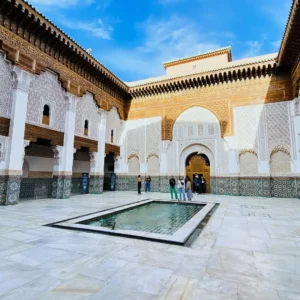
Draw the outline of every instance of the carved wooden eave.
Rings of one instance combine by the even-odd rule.
[[[87,148],[89,148],[89,151],[92,152],[98,152],[98,141],[92,140],[90,139],[77,136],[74,136],[74,148],[79,149],[82,147]]]
[[[105,152],[106,154],[113,153],[116,155],[114,156],[120,156],[120,146],[115,145],[106,143],[105,146]]]
[[[155,95],[180,91],[209,86],[248,79],[259,77],[269,77],[277,71],[277,65],[274,59],[258,63],[238,66],[239,67],[225,68],[217,70],[184,76],[152,82],[131,87],[129,91],[133,98],[145,97]]]
[[[37,142],[37,138],[42,139],[49,140],[53,146],[57,145],[62,146],[64,145],[64,133],[50,129],[33,125],[25,123],[25,132],[24,139],[33,142]]]
[[[287,67],[292,72],[295,70],[300,61],[300,7],[299,0],[293,0],[293,2],[284,35],[282,40],[278,57],[278,62],[281,67]]]
[[[0,49],[6,53],[6,57],[15,64],[33,73],[39,74],[48,68],[59,74],[59,79],[62,83],[63,87],[69,92],[78,96],[82,96],[88,91],[95,95],[100,94],[105,101],[118,108],[122,107],[129,98],[128,91],[129,87],[109,70],[95,59],[57,27],[39,13],[31,6],[22,0],[2,0],[0,3]]]

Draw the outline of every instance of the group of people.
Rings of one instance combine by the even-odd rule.
[[[150,192],[151,182],[151,178],[149,175],[147,178],[146,176],[145,183],[145,190],[146,194],[148,192]],[[141,194],[142,183],[142,179],[140,175],[138,177],[138,194]]]
[[[196,174],[194,177],[193,182],[193,191],[192,188],[191,180],[188,175],[184,178],[180,176],[176,185],[176,179],[172,176],[169,181],[169,188],[172,200],[173,200],[175,196],[175,199],[185,201],[186,197],[190,202],[192,200],[193,196],[193,192],[197,194],[206,193],[206,182],[205,178],[201,175]],[[151,178],[149,175],[145,180],[145,192],[150,192],[151,184]],[[141,194],[142,182],[142,178],[140,174],[138,177],[138,194]],[[179,193],[179,198],[178,196]]]

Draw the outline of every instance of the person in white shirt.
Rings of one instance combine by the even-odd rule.
[[[179,199],[183,201],[185,201],[186,200],[185,195],[185,183],[183,178],[181,177],[179,177],[177,188],[178,188],[179,195]]]

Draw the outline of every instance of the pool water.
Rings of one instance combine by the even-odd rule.
[[[124,211],[114,213],[104,216],[82,222],[80,223],[82,224],[112,228],[113,224],[115,223],[115,229],[121,229],[139,231],[172,235],[175,232],[181,227],[203,208],[206,205],[197,204],[152,202],[151,203],[128,209]]]

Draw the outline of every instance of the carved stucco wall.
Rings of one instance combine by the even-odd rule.
[[[147,162],[147,173],[150,175],[159,175],[160,171],[160,168],[159,157],[155,155],[152,155],[148,157]]]
[[[240,175],[244,175],[242,176],[249,175],[257,175],[258,173],[258,158],[256,153],[255,152],[251,152],[248,151],[241,153],[239,157],[240,173]]]
[[[78,101],[76,109],[76,118],[75,135],[95,140],[98,140],[98,130],[99,124],[101,119],[99,110],[93,98],[93,94],[88,93],[85,95]],[[85,120],[88,120],[89,128],[88,132],[88,136],[84,136],[84,126]]]
[[[132,175],[136,175],[140,173],[140,165],[138,157],[134,156],[130,158],[129,157],[128,164],[128,173]]]
[[[292,124],[290,116],[289,102],[285,102],[283,103],[270,104],[265,106],[265,116],[267,125],[268,143],[268,154],[270,155],[274,148],[280,145],[285,146],[287,150],[291,153],[295,154],[294,142],[292,146],[292,141],[293,137],[291,136],[292,130]]]
[[[67,106],[66,94],[63,90],[59,81],[57,75],[49,71],[47,71],[40,75],[36,75],[34,79],[31,83],[29,90],[27,110],[26,121],[27,123],[43,127],[51,128],[52,129],[63,132],[65,129],[65,115]],[[48,105],[50,108],[50,126],[42,124],[42,117],[44,105]]]
[[[114,132],[114,135],[113,144],[120,145],[121,138],[123,129],[123,122],[120,118],[119,114],[116,108],[114,106],[109,112],[107,116],[106,131],[106,141],[107,143],[111,143],[111,130],[115,131]]]
[[[148,118],[146,119],[134,120],[126,122],[123,134],[123,143],[122,147],[125,148],[123,152],[127,160],[134,155],[139,158],[139,163],[146,163],[148,171],[150,170],[153,173],[159,173],[159,161],[161,149],[161,118]],[[153,159],[153,165],[149,166]],[[150,157],[154,157],[149,161]],[[130,174],[130,168],[128,168]],[[154,159],[155,156],[157,160]]]
[[[275,152],[274,151],[271,155],[270,162],[270,169],[271,175],[280,175],[287,174],[291,173],[291,161],[289,153],[286,150],[285,152],[280,150]]]
[[[11,108],[12,90],[13,82],[12,71],[12,67],[4,58],[4,54],[0,52],[0,96],[1,94],[0,101],[0,116],[8,118],[10,118]]]
[[[177,119],[173,128],[173,139],[167,149],[168,165],[168,174],[179,174],[184,175],[185,171],[184,167],[186,158],[191,152],[185,149],[192,149],[196,152],[201,152],[208,155],[206,156],[213,160],[213,165],[212,172],[215,173],[215,171],[220,169],[222,165],[216,165],[216,162],[220,160],[216,156],[221,156],[224,160],[222,168],[227,170],[228,166],[228,157],[227,152],[223,153],[226,146],[221,138],[219,121],[215,115],[210,111],[201,107],[192,107],[182,113]]]
[[[293,122],[290,111],[290,102],[284,102],[280,103],[242,107],[239,107],[234,109],[236,140],[236,155],[238,156],[241,150],[246,149],[252,150],[258,154],[258,159],[261,161],[269,161],[271,152],[275,147],[282,146],[286,148],[289,152],[293,153],[293,157],[296,158],[296,154]]]

